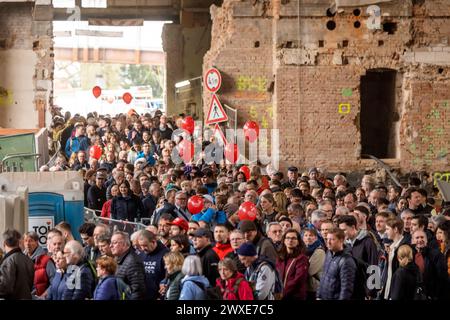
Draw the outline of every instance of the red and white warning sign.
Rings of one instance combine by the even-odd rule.
[[[216,123],[228,121],[228,117],[225,112],[218,98],[214,93],[212,97],[208,113],[206,119],[206,125],[208,125]]]
[[[214,129],[213,133],[213,137],[215,137],[215,139],[218,143],[220,145],[224,146],[228,143],[227,142],[226,138],[222,130],[219,125],[219,124],[216,123]]]
[[[213,93],[217,92],[220,88],[222,83],[222,78],[220,73],[216,68],[212,68],[207,71],[207,72],[205,76],[205,85],[207,90]]]

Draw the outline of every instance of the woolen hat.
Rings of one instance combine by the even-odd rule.
[[[257,256],[257,253],[256,248],[254,244],[250,242],[244,242],[236,251],[238,255],[243,256],[252,257]]]

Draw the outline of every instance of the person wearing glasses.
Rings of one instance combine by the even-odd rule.
[[[272,222],[267,225],[267,227],[266,232],[268,237],[272,242],[277,252],[281,252],[280,251],[283,245],[282,240],[282,228],[279,222]]]
[[[242,264],[237,253],[237,250],[245,241],[244,235],[240,230],[236,229],[232,231],[231,232],[229,237],[230,239],[230,244],[233,251],[232,251],[225,256],[225,258],[229,258],[233,260],[236,264],[238,272],[243,273],[241,274],[245,273],[246,269],[245,265]]]
[[[297,300],[306,300],[307,293],[308,275],[309,261],[307,256],[305,255],[306,247],[299,233],[294,229],[288,229],[282,237],[282,247],[276,265],[277,270],[284,284],[283,293],[283,299],[290,300],[292,299]]]
[[[75,240],[70,240],[65,246],[63,251],[68,266],[67,271],[66,287],[62,296],[62,300],[80,300],[91,299],[95,286],[94,274],[87,263],[84,256],[84,250],[81,244]]]
[[[180,218],[182,218],[187,221],[189,221],[192,215],[191,214],[188,210],[187,207],[188,196],[187,195],[184,191],[178,191],[175,196],[175,207],[174,211],[176,215]]]

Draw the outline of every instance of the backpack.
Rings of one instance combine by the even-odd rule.
[[[353,291],[351,299],[354,300],[364,300],[368,295],[368,290],[366,286],[367,278],[367,272],[368,264],[362,260],[349,255],[353,260],[355,262],[356,268]],[[341,268],[344,261],[344,255],[339,261],[339,268]]]
[[[254,273],[258,274],[263,266],[265,265],[269,266],[274,273],[275,275],[275,282],[274,287],[272,293],[276,301],[277,300],[281,300],[283,296],[283,292],[284,288],[283,282],[274,264],[269,260],[263,260],[258,266],[254,272]],[[255,299],[258,295],[258,293],[256,289],[256,281],[248,281],[253,292],[253,295]]]
[[[131,290],[130,286],[124,282],[122,278],[118,277],[116,277],[116,285],[119,298],[119,300],[131,300],[132,291]]]
[[[205,289],[205,285],[201,282],[193,280],[186,280],[192,282],[204,292],[206,297],[206,300],[223,300],[223,295],[221,289],[218,287],[206,287]]]

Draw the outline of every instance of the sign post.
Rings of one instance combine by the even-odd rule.
[[[205,81],[206,89],[211,92],[213,93],[217,92],[220,88],[222,83],[222,78],[220,73],[216,68],[212,68],[207,71],[207,72],[205,76]]]

